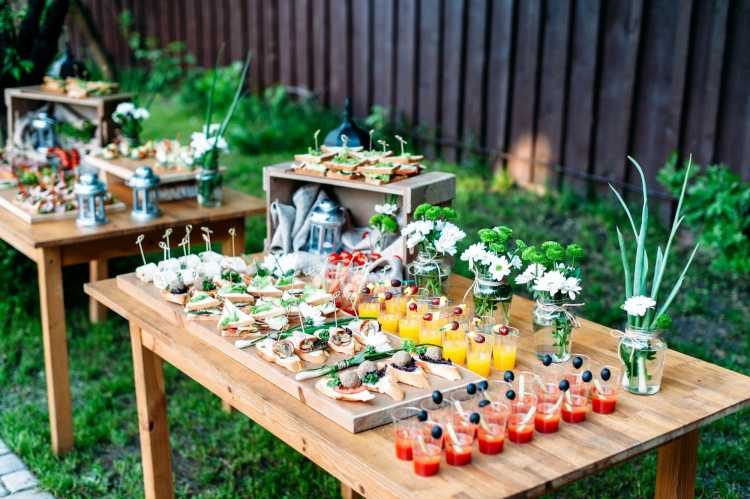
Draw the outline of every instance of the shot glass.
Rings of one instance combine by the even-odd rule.
[[[397,314],[385,312],[380,314],[379,318],[379,322],[383,331],[394,334],[398,334],[399,328],[400,314]]]
[[[510,413],[508,421],[508,439],[513,442],[521,444],[529,442],[533,439],[535,425],[534,421],[535,417],[537,402],[537,396],[533,393],[527,392],[522,394],[518,393],[514,399],[510,401]]]
[[[455,329],[450,328],[451,324],[442,328],[442,338],[443,354],[445,358],[450,360],[455,364],[461,365],[465,364],[467,348],[465,330],[461,326],[459,321],[455,321],[459,323],[459,328]]]
[[[518,371],[514,377],[514,388],[518,396],[528,393],[535,395],[537,394],[540,384],[540,378],[536,373],[529,371]]]
[[[493,358],[493,367],[500,371],[511,370],[515,368],[516,362],[517,347],[520,334],[518,329],[513,327],[503,325],[493,328],[494,333]]]
[[[391,417],[394,427],[395,449],[397,459],[402,460],[412,460],[413,454],[412,452],[414,439],[419,431],[420,423],[415,416],[420,412],[420,408],[408,406],[409,407],[400,407],[391,411]]]
[[[480,401],[479,413],[481,418],[477,433],[479,453],[492,455],[501,453],[504,447],[505,438],[510,411],[510,404],[499,400],[493,402],[486,398],[487,402]]]
[[[443,400],[440,404],[436,404],[432,399],[426,399],[420,403],[420,408],[426,410],[428,413],[428,420],[426,424],[422,425],[423,435],[428,436],[431,434],[432,426],[439,425],[443,428],[443,436],[440,440],[442,446],[442,441],[445,436],[445,427],[447,423],[451,421],[452,415],[452,406],[447,400]]]
[[[567,373],[565,376],[569,383],[569,389],[563,393],[563,398],[561,412],[563,420],[568,423],[577,423],[585,421],[589,408],[589,384],[583,381],[581,373]]]
[[[453,420],[445,426],[445,434],[444,438],[445,444],[446,460],[447,464],[455,466],[462,466],[470,463],[472,459],[473,445],[476,430],[474,425],[469,421],[470,413],[464,413],[460,414],[454,413]]]
[[[463,389],[459,389],[452,392],[449,396],[449,402],[451,405],[452,420],[456,425],[463,424],[469,425],[472,429],[472,434],[475,435],[476,433],[477,424],[470,423],[469,419],[470,413],[478,411],[478,398],[477,393],[471,394]]]
[[[598,364],[592,372],[593,376],[591,391],[591,404],[593,412],[601,414],[610,414],[615,411],[618,391],[620,385],[621,375],[620,369],[614,366],[605,364]]]
[[[480,376],[485,377],[489,376],[491,367],[492,343],[492,336],[474,331],[466,336],[467,350],[467,367]]]
[[[398,326],[398,330],[399,334],[402,339],[414,341],[415,343],[419,342],[419,335],[421,327],[421,318],[407,315],[399,319]]]
[[[552,364],[549,366],[544,366],[538,370],[538,375],[539,383],[537,393],[537,411],[535,417],[535,430],[541,433],[552,433],[558,431],[561,415],[561,411],[563,392],[560,391],[559,385],[561,380],[565,378],[566,368],[559,364]]]
[[[435,438],[429,433],[425,434],[418,434],[414,441],[412,455],[413,453],[414,471],[416,475],[426,477],[435,475],[439,472],[442,450],[442,435],[440,439]]]

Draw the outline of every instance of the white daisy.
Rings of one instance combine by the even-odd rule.
[[[398,205],[389,203],[385,203],[381,205],[375,205],[374,210],[376,213],[390,215],[395,215],[398,211]]]
[[[456,244],[465,238],[466,234],[458,227],[450,222],[446,222],[437,240],[435,241],[434,246],[436,251],[443,254],[454,255],[457,249]]]
[[[460,259],[464,261],[468,262],[469,266],[473,267],[476,262],[483,263],[487,260],[487,252],[485,247],[483,243],[479,242],[471,245],[462,253]]]
[[[553,296],[560,292],[564,285],[566,278],[562,273],[556,270],[552,270],[545,273],[540,277],[536,281],[533,288],[535,291],[546,292],[551,296]]]
[[[511,272],[511,265],[506,256],[502,255],[493,259],[489,266],[489,271],[491,275],[494,280],[500,282],[504,280]]]
[[[517,276],[515,282],[518,284],[527,284],[535,280],[545,273],[545,269],[542,265],[538,264],[530,264],[523,273]]]
[[[656,301],[650,297],[646,296],[633,296],[626,299],[625,303],[620,307],[629,315],[641,317],[645,315],[649,309],[654,308],[656,304]]]
[[[561,289],[561,292],[568,295],[571,300],[575,299],[578,293],[580,293],[582,288],[581,287],[579,278],[574,277],[567,277]]]

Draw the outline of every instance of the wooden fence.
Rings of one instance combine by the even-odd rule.
[[[117,13],[128,9],[133,15],[137,31],[164,41],[183,40],[201,65],[212,65],[221,44],[226,43],[225,62],[241,59],[247,49],[254,53],[253,89],[279,84],[307,87],[315,91],[326,104],[337,107],[350,95],[356,115],[364,116],[374,104],[397,111],[429,146],[430,152],[457,161],[474,151],[505,162],[515,178],[524,184],[565,182],[579,188],[609,181],[626,186],[634,181],[632,169],[626,167],[626,153],[635,156],[646,168],[651,181],[672,150],[684,157],[691,153],[699,163],[724,162],[750,180],[750,12],[749,0],[116,0],[86,0],[107,49],[118,64],[131,61],[126,43],[117,29]]]

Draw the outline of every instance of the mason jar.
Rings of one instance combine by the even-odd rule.
[[[510,309],[513,296],[512,291],[512,287],[509,283],[493,280],[490,275],[482,274],[476,274],[472,289],[473,312],[475,317],[481,319],[483,323],[495,325],[493,324],[510,325]]]
[[[572,314],[564,308],[565,301],[540,298],[533,305],[533,319],[532,323],[536,355],[541,360],[547,355],[551,356],[553,362],[566,362],[570,357],[574,320]]]
[[[217,169],[203,169],[197,173],[197,199],[200,206],[211,208],[221,206],[222,200],[223,176]]]
[[[419,289],[419,293],[424,296],[433,297],[437,297],[446,295],[444,287],[451,272],[451,266],[445,256],[432,254],[421,250],[412,264],[410,265],[409,270]]]
[[[628,326],[620,340],[618,347],[618,354],[623,366],[622,385],[629,392],[641,395],[651,395],[657,393],[660,389],[662,380],[667,343],[662,339],[660,330],[652,330]]]

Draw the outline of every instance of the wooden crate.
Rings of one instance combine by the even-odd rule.
[[[217,327],[218,320],[189,320],[180,306],[164,300],[159,291],[153,285],[141,282],[133,273],[117,276],[117,284],[121,290],[157,312],[176,327],[184,327],[218,347],[231,358],[320,413],[349,432],[356,433],[368,430],[391,422],[390,413],[394,408],[404,406],[418,406],[422,401],[431,397],[432,390],[439,389],[446,395],[471,383],[475,383],[482,379],[477,375],[464,367],[458,366],[462,379],[451,381],[428,374],[431,387],[427,389],[421,389],[399,384],[406,396],[402,401],[395,401],[385,394],[375,394],[375,398],[367,403],[336,401],[320,393],[314,386],[319,378],[302,381],[296,381],[294,373],[275,364],[269,363],[258,356],[254,348],[239,349],[234,346],[235,339],[221,336]],[[328,360],[328,364],[343,360],[345,356],[333,352]],[[389,335],[392,345],[399,345],[401,340],[397,336]],[[304,363],[306,367],[318,367]]]
[[[301,186],[310,183],[320,184],[328,193],[348,210],[354,225],[360,227],[367,226],[369,218],[374,214],[374,205],[383,203],[387,195],[395,195],[398,199],[399,211],[397,216],[401,229],[408,223],[415,208],[422,203],[429,203],[437,205],[449,205],[455,196],[456,182],[454,175],[445,172],[429,171],[413,177],[380,186],[360,182],[323,177],[316,177],[296,173],[292,168],[293,163],[289,162],[264,167],[263,187],[266,194],[267,212],[267,230],[266,249],[271,240],[273,228],[271,223],[270,204],[277,200],[282,203],[291,204],[292,195]],[[400,238],[395,244],[394,253],[406,261],[410,258],[404,241]]]
[[[113,140],[115,135],[111,115],[119,103],[132,100],[133,95],[128,93],[118,93],[104,96],[81,98],[74,98],[66,95],[42,90],[39,85],[5,89],[5,101],[7,109],[7,135],[10,143],[14,134],[15,123],[22,116],[49,103],[60,103],[72,108],[97,126],[96,139],[99,146],[104,146]]]

